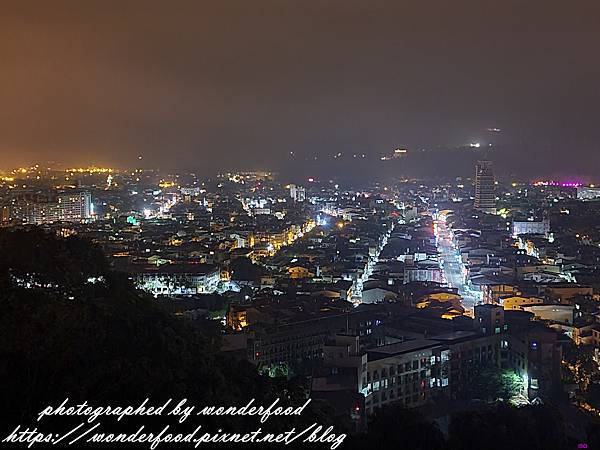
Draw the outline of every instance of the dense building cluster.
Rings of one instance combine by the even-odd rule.
[[[584,394],[572,381],[589,383],[592,373],[583,381],[576,356],[600,346],[600,232],[598,189],[593,186],[547,181],[525,182],[495,179],[491,161],[478,162],[474,177],[450,180],[401,180],[353,185],[335,180],[283,180],[268,172],[227,173],[205,179],[192,174],[168,174],[142,169],[124,171],[96,168],[53,170],[36,167],[17,169],[1,178],[2,226],[42,226],[63,236],[77,233],[100,245],[114,268],[127,274],[133,283],[181,316],[220,327],[224,351],[254,363],[259,371],[274,376],[309,377],[312,398],[326,400],[360,428],[368,415],[389,402],[411,407],[480,400],[499,394],[480,387],[491,371],[513,379],[516,388],[506,393],[515,402],[545,401],[566,389],[576,401],[587,405]],[[15,280],[25,287],[31,281]]]

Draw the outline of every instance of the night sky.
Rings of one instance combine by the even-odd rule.
[[[262,168],[285,171],[336,170],[330,154],[366,154],[358,166],[367,173],[379,171],[379,157],[397,147],[439,149],[439,159],[411,162],[416,169],[442,171],[445,167],[431,162],[445,160],[445,149],[475,142],[495,144],[492,157],[500,170],[534,176],[540,174],[577,175],[596,174],[600,165],[600,7],[598,2],[563,1],[394,1],[354,0],[132,1],[115,0],[43,1],[2,1],[0,15],[0,140],[1,168],[50,160],[72,165],[91,164],[134,166],[140,153],[145,165],[205,172],[234,168]]]

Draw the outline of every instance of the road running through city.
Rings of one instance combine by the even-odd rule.
[[[443,269],[446,282],[449,287],[458,289],[458,293],[462,296],[462,306],[472,315],[474,306],[477,300],[473,292],[469,289],[465,275],[466,272],[456,245],[453,238],[453,231],[446,225],[447,211],[442,211],[438,213],[434,228],[436,238],[440,264]]]

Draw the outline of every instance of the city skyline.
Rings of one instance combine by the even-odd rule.
[[[103,444],[151,448],[181,444],[213,448],[248,445],[335,450],[339,448],[549,450],[600,448],[600,132],[598,125],[600,99],[600,3],[587,0],[553,1],[233,0],[5,0],[0,15],[0,403],[0,442],[9,446],[97,448]]]

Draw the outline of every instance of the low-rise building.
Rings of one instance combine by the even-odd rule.
[[[220,280],[220,271],[217,266],[205,264],[166,264],[159,266],[150,266],[134,267],[130,268],[130,273],[135,285],[139,288],[156,296],[161,295],[172,295],[212,293],[216,291]]]

